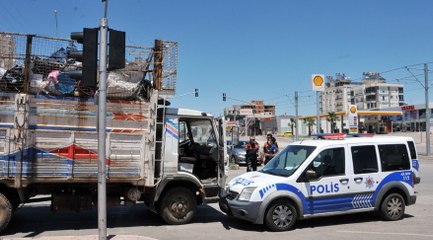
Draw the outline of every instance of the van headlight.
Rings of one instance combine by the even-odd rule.
[[[247,187],[243,189],[239,196],[238,200],[243,201],[249,201],[252,195],[252,194],[256,188],[257,187]]]

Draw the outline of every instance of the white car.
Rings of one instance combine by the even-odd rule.
[[[319,216],[370,211],[378,211],[385,220],[399,220],[404,216],[405,207],[416,202],[415,184],[419,182],[418,165],[415,146],[412,138],[402,137],[359,137],[334,140],[311,140],[292,143],[279,153],[260,171],[247,173],[235,178],[226,185],[225,195],[220,202],[221,209],[229,215],[258,224],[264,224],[273,231],[284,231],[292,228],[297,219],[302,219]]]

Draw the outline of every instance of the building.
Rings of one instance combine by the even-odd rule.
[[[266,105],[263,100],[252,100],[250,104],[233,105],[224,109],[224,114],[225,118],[229,120],[228,125],[230,127],[237,126],[240,128],[241,134],[248,135],[259,135],[264,134],[268,132],[275,132],[277,128],[275,117],[275,111],[276,113],[275,105]]]
[[[328,76],[327,79],[328,81],[325,86],[325,91],[320,93],[320,101],[321,103],[320,110],[322,114],[326,114],[330,112],[348,112],[350,105],[356,105],[357,109],[363,111],[378,111],[398,107],[404,105],[404,85],[387,83],[385,79],[378,73],[374,72],[364,72],[362,82],[355,82],[344,74],[337,73],[335,78]],[[375,131],[379,127],[381,119],[383,118],[379,115],[359,119],[360,128]],[[346,131],[348,128],[348,119],[342,117],[337,120],[341,123],[337,125],[339,131]],[[321,126],[327,126],[326,119],[322,119]],[[327,128],[321,131],[330,132]]]
[[[16,59],[15,52],[16,52],[15,47],[15,40],[12,36],[8,35],[0,35],[0,68],[2,68],[6,70],[10,69],[16,65],[15,60]]]

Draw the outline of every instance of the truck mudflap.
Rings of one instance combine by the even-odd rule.
[[[219,203],[220,210],[228,215],[233,216],[233,215],[227,201],[226,197],[221,197]]]

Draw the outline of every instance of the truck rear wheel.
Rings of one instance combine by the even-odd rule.
[[[2,232],[8,225],[12,217],[13,211],[13,206],[11,202],[7,197],[7,196],[2,193],[0,193],[0,232]]]
[[[165,193],[161,201],[160,214],[162,218],[167,224],[176,225],[185,224],[190,222],[194,216],[196,211],[197,204],[197,200],[193,194],[189,189],[181,187],[177,187],[169,190]]]

